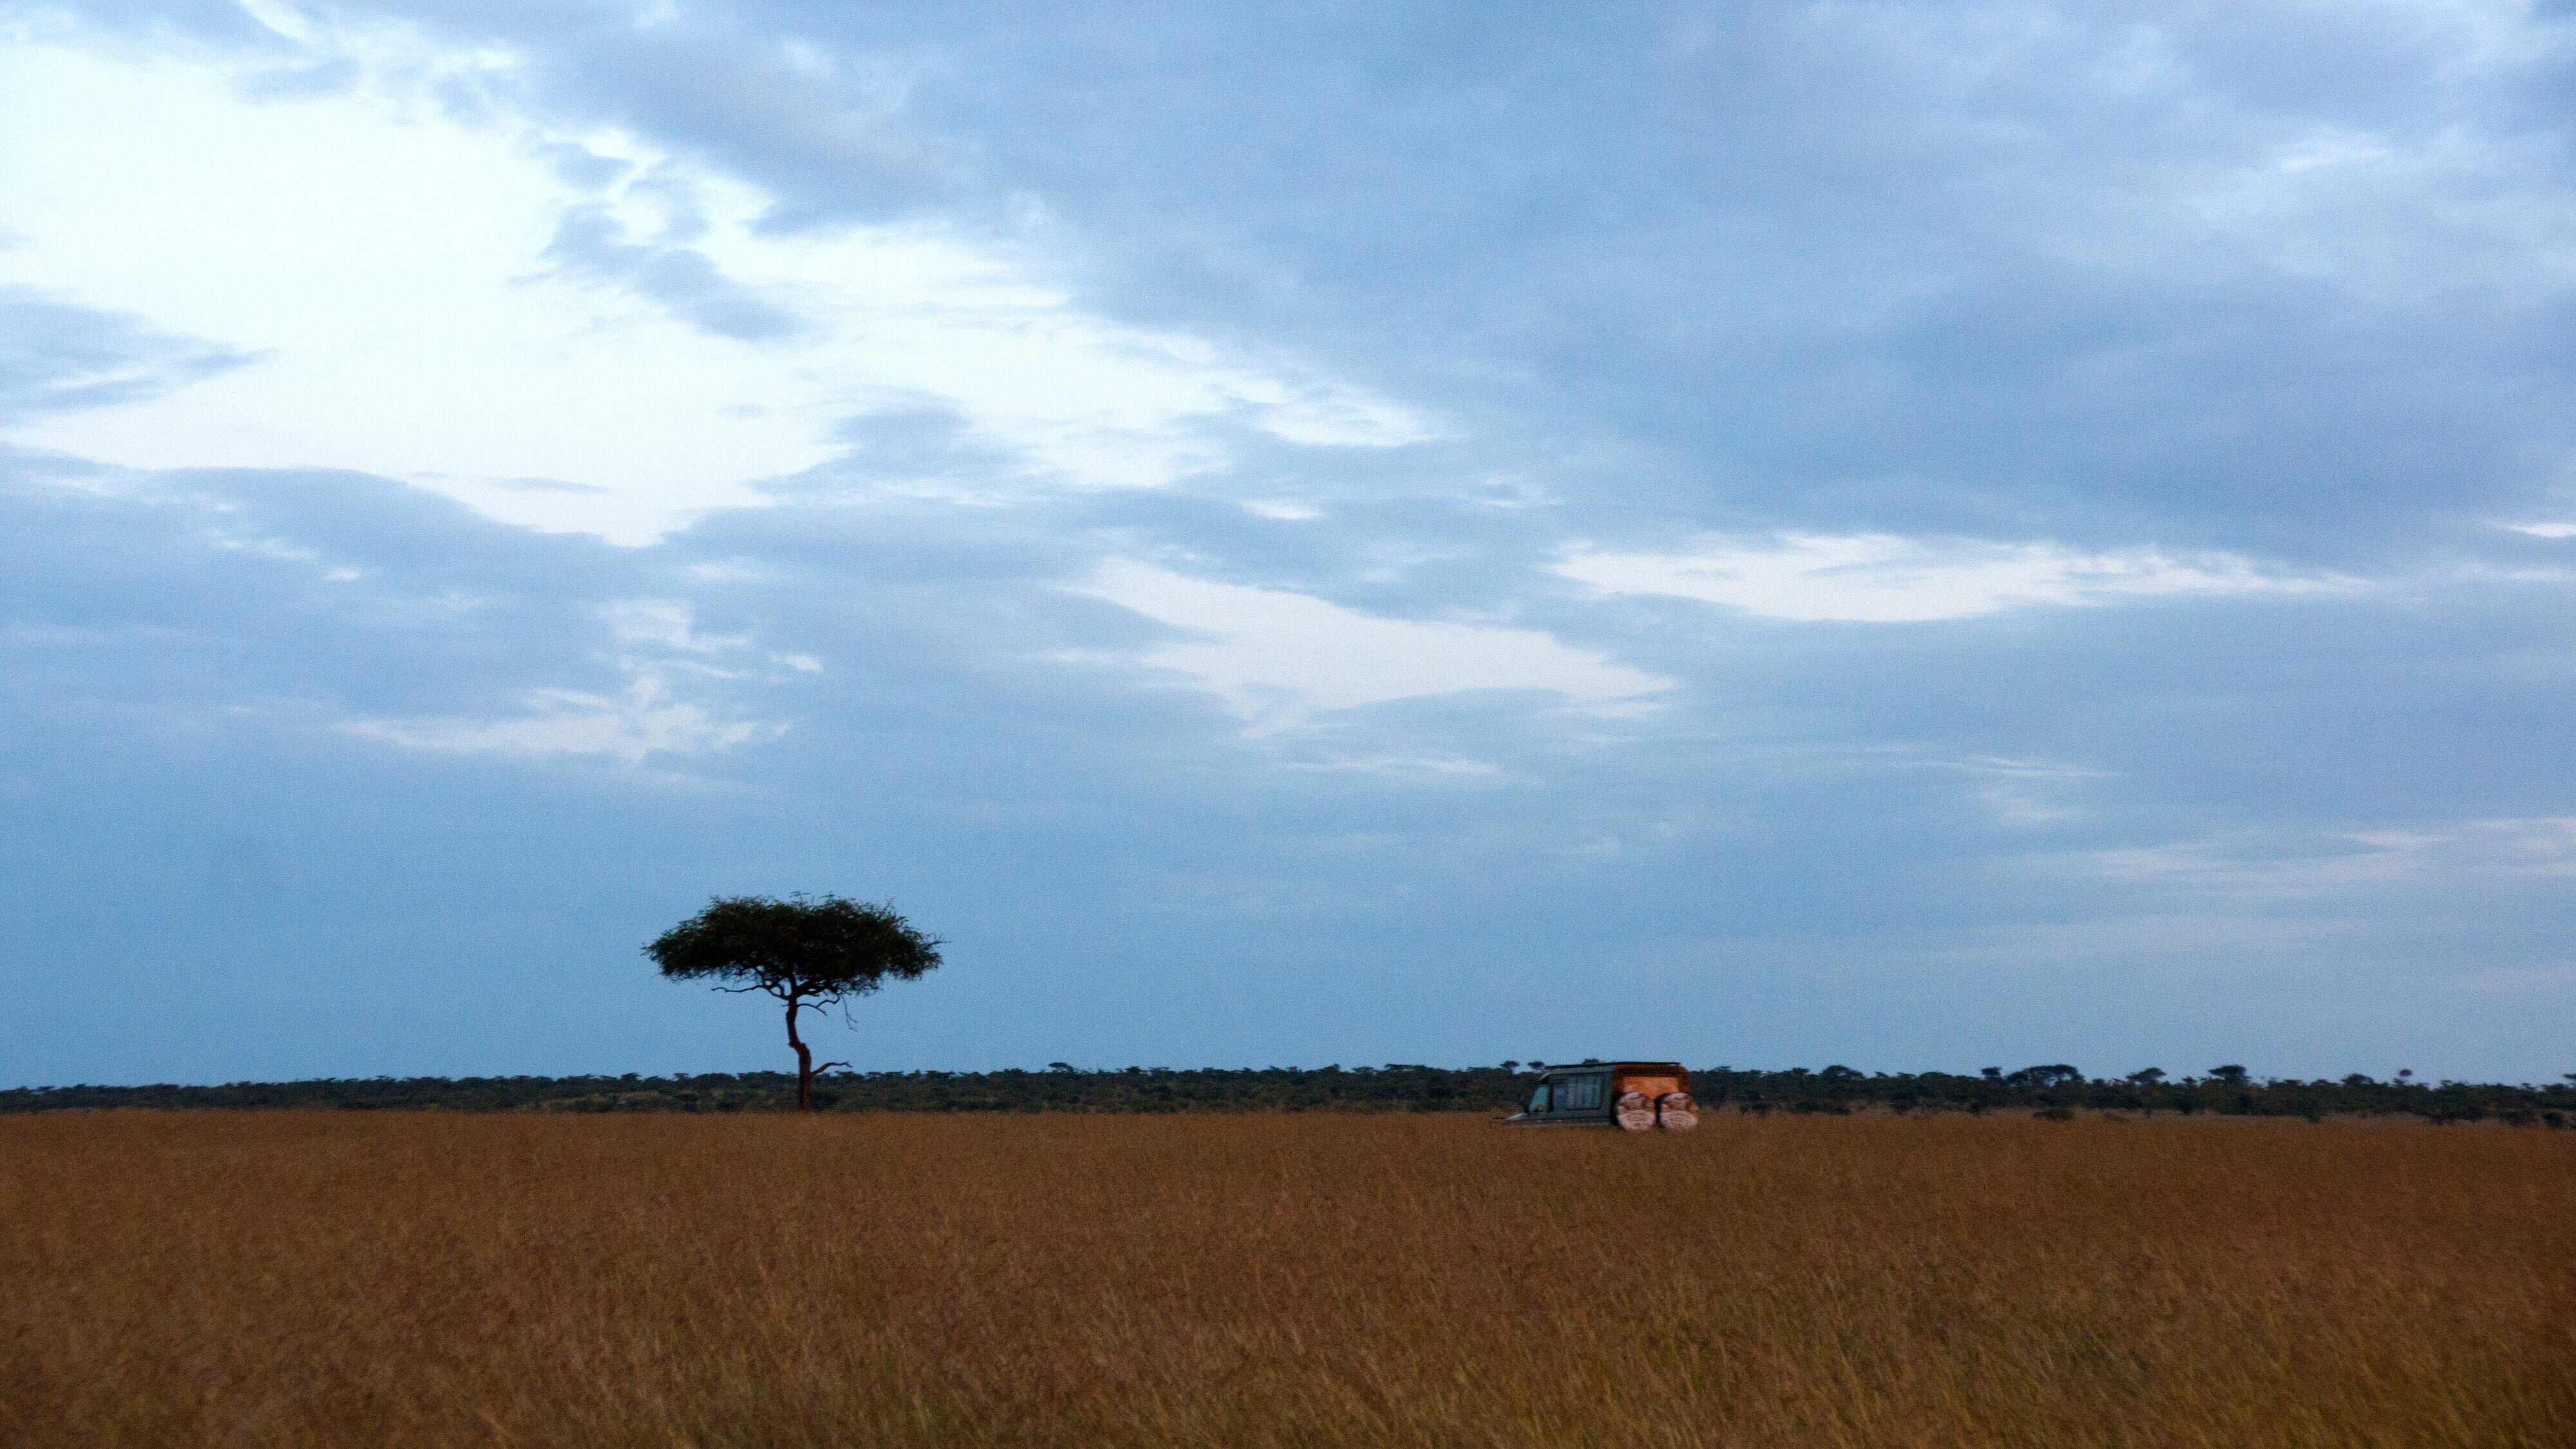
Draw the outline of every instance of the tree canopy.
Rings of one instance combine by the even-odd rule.
[[[663,933],[644,949],[668,979],[716,979],[724,992],[766,992],[785,1002],[787,1035],[799,1062],[798,1106],[811,1110],[812,1056],[797,1023],[801,1011],[832,1005],[879,989],[886,979],[916,979],[940,964],[939,941],[916,930],[888,905],[854,902],[832,894],[816,899],[797,894],[786,899],[753,896],[717,897],[702,912]]]

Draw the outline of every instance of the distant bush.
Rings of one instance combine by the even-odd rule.
[[[1694,1071],[1693,1089],[1706,1111],[1843,1115],[1862,1110],[1925,1113],[2026,1109],[2053,1121],[2085,1112],[2200,1113],[2317,1119],[2329,1114],[2407,1115],[2445,1124],[2496,1120],[2518,1128],[2563,1128],[2576,1111],[2576,1080],[2543,1086],[2373,1080],[2357,1074],[2340,1080],[2253,1079],[2234,1067],[2205,1078],[2170,1078],[2151,1070],[2115,1079],[2089,1079],[2063,1063],[2012,1072],[1865,1074],[1844,1066],[1766,1071],[1721,1066]],[[1536,1071],[1520,1066],[1448,1068],[1406,1063],[1374,1067],[1077,1070],[1060,1064],[1046,1070],[842,1072],[817,1077],[817,1106],[831,1112],[1133,1113],[1287,1111],[1506,1113],[1526,1102]],[[792,1109],[797,1081],[791,1072],[752,1072],[670,1076],[327,1079],[278,1083],[41,1087],[0,1090],[0,1113],[87,1109],[293,1109],[608,1112],[760,1112]]]

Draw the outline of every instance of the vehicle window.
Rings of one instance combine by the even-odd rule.
[[[1533,1091],[1527,1110],[1532,1113],[1540,1113],[1550,1110],[1550,1086],[1542,1083]]]
[[[1593,1110],[1601,1107],[1604,1079],[1598,1075],[1587,1075],[1570,1079],[1564,1085],[1564,1099],[1560,1105],[1563,1110]]]

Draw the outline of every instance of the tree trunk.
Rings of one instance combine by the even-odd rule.
[[[812,1065],[810,1048],[802,1039],[798,1031],[797,1019],[802,1007],[801,998],[790,995],[786,1015],[787,1034],[798,1061],[797,1109],[801,1112],[812,1112]]]

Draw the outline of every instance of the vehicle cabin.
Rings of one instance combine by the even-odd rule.
[[[1617,1126],[1629,1131],[1686,1130],[1696,1125],[1696,1108],[1688,1093],[1689,1073],[1676,1062],[1588,1063],[1544,1069],[1525,1110],[1505,1119],[1508,1125],[1531,1126],[1566,1125]]]

